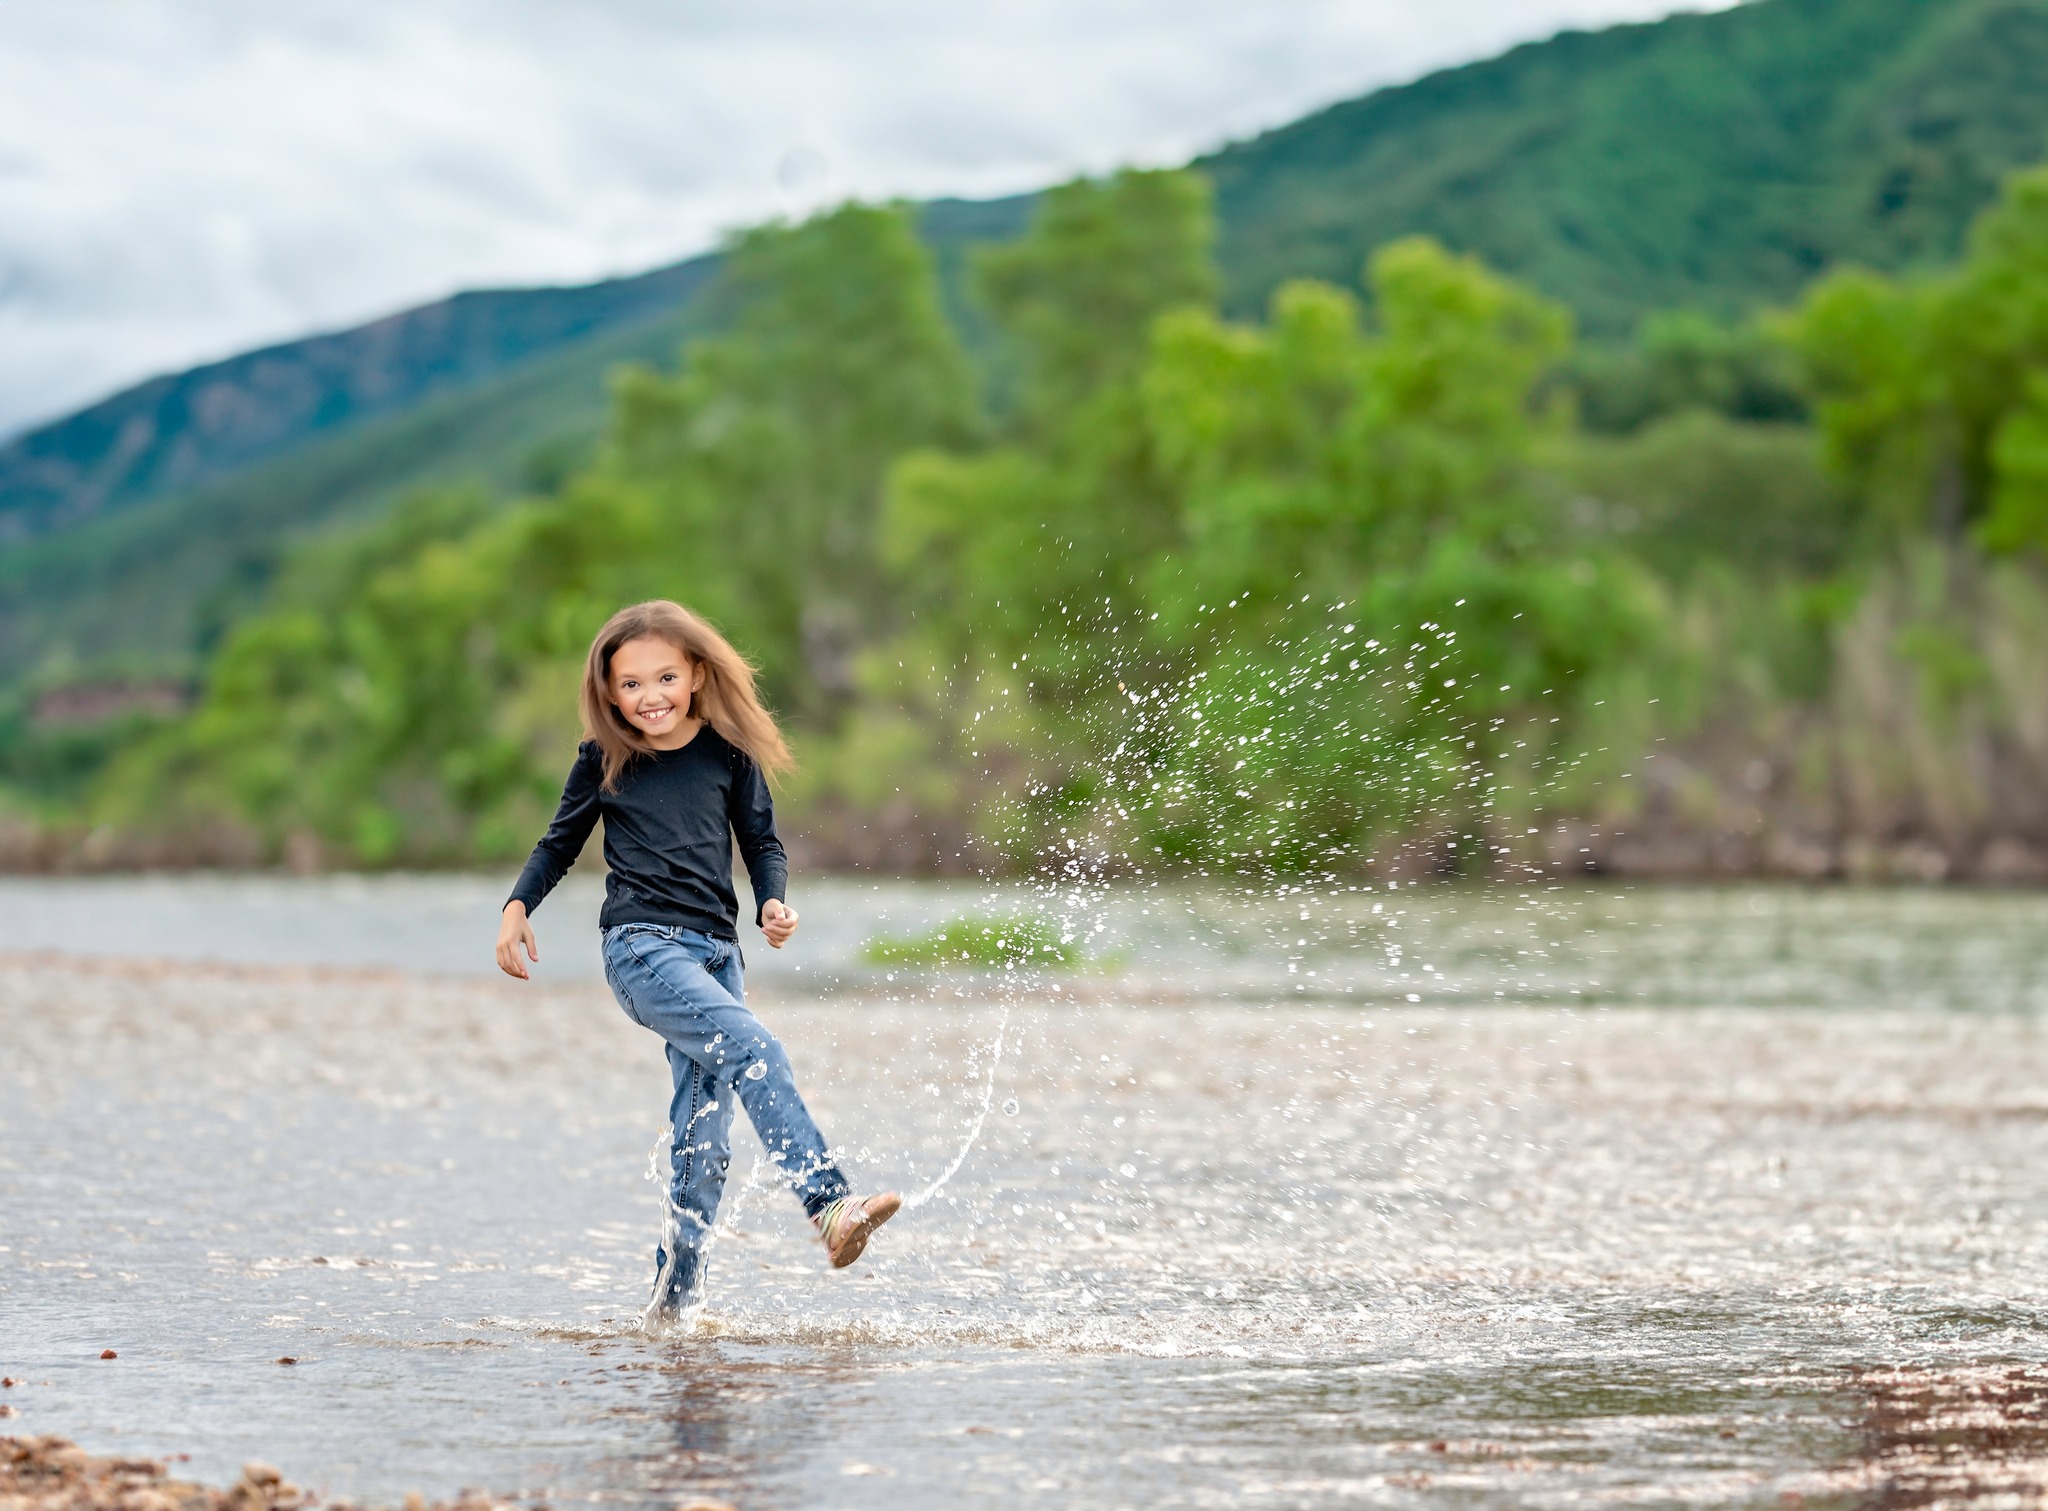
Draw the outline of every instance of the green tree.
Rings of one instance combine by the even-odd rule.
[[[1976,223],[1963,264],[1946,276],[1903,284],[1858,270],[1835,274],[1814,288],[1789,327],[1805,364],[1832,461],[1865,501],[1874,522],[1895,543],[1928,528],[1952,538],[1968,527],[1994,552],[2048,547],[2048,506],[2039,459],[2044,383],[2048,383],[2048,169],[2013,177],[2001,202]]]
[[[1035,353],[1032,370],[1065,374],[1029,442],[973,456],[921,454],[897,469],[888,520],[890,554],[916,606],[920,629],[901,649],[907,684],[936,685],[920,668],[948,668],[928,716],[971,730],[961,755],[1002,787],[995,820],[1018,848],[1059,855],[1082,833],[1129,856],[1291,869],[1356,864],[1361,851],[1419,824],[1480,822],[1501,752],[1481,739],[1530,722],[1545,693],[1569,710],[1644,641],[1646,588],[1640,574],[1596,551],[1561,550],[1530,477],[1534,447],[1552,425],[1533,409],[1538,379],[1568,343],[1569,323],[1557,308],[1428,242],[1403,242],[1373,259],[1369,322],[1356,297],[1322,284],[1292,284],[1277,296],[1266,328],[1229,325],[1199,301],[1155,309],[1136,358],[1125,352],[1130,324],[1050,317],[1041,305],[1011,306],[1009,336]],[[1049,282],[1126,289],[1141,283],[1140,253],[1184,268],[1207,247],[1207,228],[1185,221],[1175,251],[1095,219],[1085,240],[1049,211],[1014,255],[1016,266],[1046,269],[1064,255],[1084,265]],[[1548,724],[1520,746],[1524,766],[1554,745]],[[1092,202],[1113,218],[1116,203],[1100,188]]]
[[[1432,825],[1474,834],[1497,827],[1489,813],[1504,764],[1530,768],[1509,780],[1521,810],[1534,800],[1535,770],[1632,656],[1648,671],[1653,607],[1643,574],[1599,548],[1577,549],[1556,528],[1533,475],[1537,442],[1553,425],[1532,408],[1539,378],[1566,348],[1570,325],[1558,308],[1425,240],[1385,247],[1368,269],[1369,322],[1349,295],[1324,285],[1293,284],[1277,295],[1269,327],[1255,331],[1189,313],[1162,321],[1145,385],[1148,423],[1179,502],[1181,548],[1152,571],[1151,595],[1159,621],[1197,648],[1199,689],[1160,732],[1155,764],[1174,772],[1159,834],[1161,851],[1292,869],[1355,864],[1360,854]],[[1559,709],[1571,725],[1538,724],[1537,707]]]
[[[1001,329],[1017,347],[1025,376],[1024,414],[1041,427],[1056,426],[1068,411],[1132,377],[1144,357],[1153,318],[1180,305],[1213,303],[1219,281],[1210,255],[1215,237],[1208,184],[1198,176],[1183,172],[1127,170],[1103,181],[1076,180],[1043,195],[1028,235],[1013,245],[984,249],[975,260],[976,286]]]

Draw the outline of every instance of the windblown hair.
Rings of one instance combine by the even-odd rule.
[[[625,767],[635,756],[653,752],[645,737],[623,717],[613,700],[609,682],[613,655],[626,642],[645,637],[667,641],[704,670],[704,681],[685,712],[704,721],[771,776],[790,769],[795,763],[774,719],[758,698],[754,668],[711,624],[678,603],[656,599],[622,609],[610,618],[592,641],[579,694],[584,736],[598,744],[603,760],[603,788],[613,792]]]

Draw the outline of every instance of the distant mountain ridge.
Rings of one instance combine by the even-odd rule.
[[[1646,312],[1685,304],[1731,313],[1790,301],[1819,270],[1849,260],[1894,270],[1945,261],[2007,172],[2048,157],[2048,0],[1751,0],[1730,10],[1560,36],[1328,108],[1197,161],[1216,185],[1227,306],[1254,315],[1278,282],[1308,275],[1354,285],[1364,255],[1395,236],[1429,233],[1568,303],[1593,335],[1621,336]],[[605,371],[620,360],[658,360],[714,321],[715,256],[589,287],[472,293],[349,331],[287,343],[142,385],[0,446],[0,688],[37,669],[119,662],[178,672],[261,585],[292,539],[338,520],[362,517],[409,488],[472,477],[496,488],[531,486],[536,445],[586,446],[602,427]],[[1033,200],[927,205],[921,219],[958,312],[971,248],[1017,234]]]
[[[702,257],[644,274],[585,286],[468,292],[347,330],[283,343],[137,385],[75,414],[30,432],[0,450],[0,539],[19,539],[147,497],[201,485],[341,427],[405,409],[450,390],[473,386],[524,362],[574,343],[673,312],[705,285],[716,259]]]
[[[1752,0],[1733,9],[1560,36],[1332,107],[1201,160],[1217,185],[1225,271],[1233,305],[1248,310],[1286,276],[1350,280],[1370,249],[1400,235],[1428,233],[1564,300],[1595,334],[1622,335],[1647,311],[1690,304],[1729,313],[1791,300],[1819,270],[1848,260],[1893,270],[1952,258],[1970,221],[2012,171],[2048,158],[2048,4],[2041,0]]]

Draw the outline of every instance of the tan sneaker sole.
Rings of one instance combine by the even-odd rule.
[[[834,1269],[847,1267],[860,1258],[871,1235],[901,1209],[903,1199],[895,1192],[883,1192],[860,1200],[857,1204],[860,1215],[842,1223],[834,1241],[828,1245],[828,1254],[831,1265]]]

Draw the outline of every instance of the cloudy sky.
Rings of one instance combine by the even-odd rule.
[[[998,195],[1127,162],[1170,163],[1327,102],[1570,27],[1644,18],[1675,8],[1672,0],[281,0],[0,0],[0,436],[142,377],[482,285],[574,281],[643,269],[707,247],[727,228],[847,196]]]

